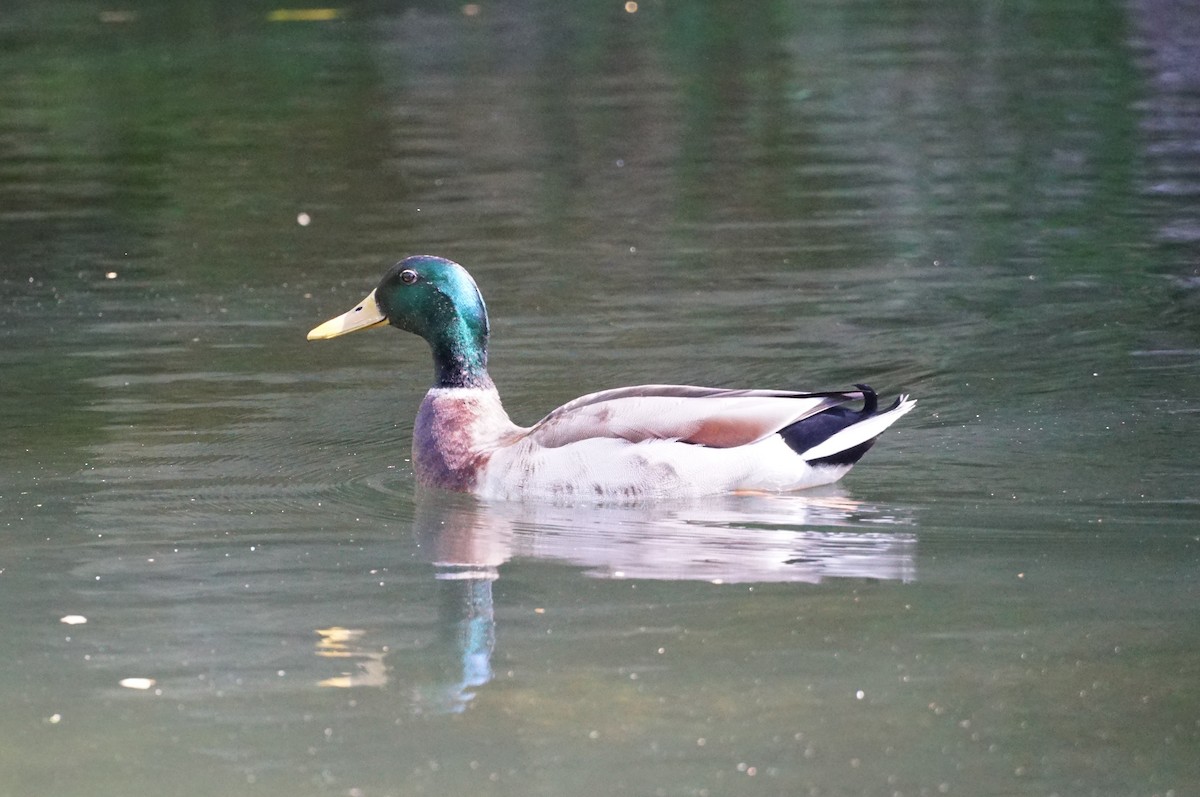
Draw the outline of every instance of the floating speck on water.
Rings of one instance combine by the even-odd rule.
[[[83,615],[71,614],[61,617],[59,622],[70,625],[84,624],[88,622],[87,618]]]
[[[125,688],[140,690],[147,690],[153,687],[156,683],[155,679],[139,677],[129,677],[120,680],[119,685]]]

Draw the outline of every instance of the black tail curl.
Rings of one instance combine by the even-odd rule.
[[[876,414],[878,410],[878,395],[868,384],[858,384],[854,386],[862,392],[863,406],[858,410],[843,406],[833,407],[783,428],[779,433],[790,448],[798,454],[802,454],[842,430]],[[810,461],[810,465],[847,466],[855,464],[874,445],[875,437],[860,444],[828,456]]]

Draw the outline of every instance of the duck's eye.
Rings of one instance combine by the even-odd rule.
[[[403,283],[407,285],[413,285],[418,279],[418,274],[413,270],[407,269],[400,272],[400,278]]]

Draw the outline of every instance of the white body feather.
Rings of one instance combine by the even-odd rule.
[[[414,437],[414,460],[419,480],[444,487],[450,479],[469,478],[465,488],[484,497],[511,498],[532,496],[581,500],[688,497],[741,491],[790,491],[836,482],[853,466],[810,463],[872,440],[916,404],[904,397],[897,406],[848,426],[800,455],[776,432],[792,423],[849,400],[853,393],[832,396],[668,386],[645,386],[591,394],[561,407],[531,428],[513,425],[493,388],[436,388],[428,392],[419,412]],[[715,444],[695,442],[707,435]],[[438,451],[422,450],[436,444]]]

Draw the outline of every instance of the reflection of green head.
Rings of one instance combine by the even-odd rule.
[[[390,325],[422,336],[431,346],[436,374],[436,387],[472,387],[490,385],[486,368],[489,327],[485,304],[473,279],[463,267],[447,259],[425,255],[409,257],[391,266],[375,290],[376,302]]]

